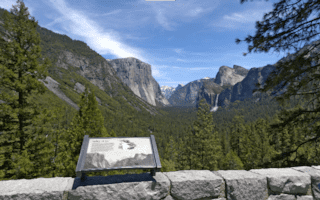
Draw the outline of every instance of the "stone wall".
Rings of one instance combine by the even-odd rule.
[[[245,170],[221,170],[217,171],[201,170],[187,170],[171,172],[159,172],[153,177],[148,173],[138,174],[116,175],[104,177],[100,176],[88,177],[85,181],[81,182],[79,178],[68,178],[61,177],[49,178],[45,178],[0,181],[0,200],[36,200],[34,199],[71,200],[159,200],[254,200],[320,200],[320,166],[300,166],[302,167],[283,168],[255,169],[247,171]]]

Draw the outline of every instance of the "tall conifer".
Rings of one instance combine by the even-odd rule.
[[[208,104],[204,102],[204,99],[202,99],[199,104],[197,115],[197,119],[194,123],[195,136],[195,140],[194,147],[196,156],[194,162],[196,166],[196,169],[218,170],[218,162],[221,156],[222,150],[217,131],[214,131],[213,119],[212,114],[210,111],[210,108]]]
[[[93,90],[90,94],[87,85],[85,91],[81,95],[81,100],[79,106],[80,107],[79,111],[73,119],[71,124],[72,128],[67,130],[63,140],[61,144],[65,150],[61,152],[60,151],[56,162],[60,162],[59,167],[58,173],[64,176],[74,177],[76,176],[75,171],[79,156],[84,136],[89,134],[89,137],[117,137],[113,130],[112,135],[108,134],[106,129],[104,126],[104,120],[100,110],[98,109],[97,104]],[[98,172],[100,173],[95,173],[95,175],[104,175],[108,172]]]
[[[169,138],[169,143],[166,145],[164,155],[164,159],[165,165],[163,167],[164,169],[162,170],[167,171],[176,171],[176,167],[175,165],[177,158],[178,155],[177,150],[178,150],[177,145],[174,140],[172,135],[170,135]]]
[[[244,127],[244,123],[243,116],[235,116],[232,121],[231,131],[230,142],[231,147],[235,154],[236,152],[237,156],[241,158],[243,156],[241,155],[244,149],[243,150],[243,145],[242,143],[244,139],[244,132],[245,128]]]
[[[36,32],[37,22],[33,17],[29,20],[29,13],[22,0],[18,0],[16,5],[11,10],[10,14],[7,12],[4,13],[4,32],[0,32],[0,86],[1,88],[0,99],[5,102],[0,104],[0,138],[0,151],[2,155],[0,158],[0,179],[9,179],[32,178],[39,175],[39,169],[34,170],[41,161],[33,159],[40,158],[27,148],[34,144],[38,143],[37,139],[43,140],[32,128],[33,119],[41,113],[28,98],[32,93],[38,94],[42,94],[46,91],[46,87],[37,79],[44,79],[47,75],[47,67],[51,64],[46,57],[44,64],[40,66],[37,62],[41,56],[40,39],[39,33]],[[36,152],[39,154],[47,155],[47,150],[43,150],[46,152]]]
[[[183,141],[180,137],[179,140],[179,149],[180,151],[177,158],[178,164],[180,170],[187,170],[194,169],[194,166],[193,159],[195,155],[194,154],[193,145],[194,147],[194,133],[191,126],[189,126],[184,137],[184,139]]]

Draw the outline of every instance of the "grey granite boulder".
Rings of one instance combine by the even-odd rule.
[[[171,195],[174,199],[189,200],[204,198],[212,199],[217,198],[225,198],[225,183],[223,179],[208,170],[181,170],[183,171],[167,172],[162,173],[167,176],[171,183]]]
[[[168,178],[162,173],[157,172],[155,176],[151,177],[150,173],[137,174],[117,175],[102,177],[101,176],[95,177],[88,177],[84,182],[80,182],[80,179],[76,178],[73,190],[69,191],[68,196],[68,200],[100,200],[104,199],[109,200],[124,200],[155,199],[163,199],[169,194],[170,186],[170,182]]]
[[[311,176],[312,191],[314,196],[314,199],[316,200],[320,200],[320,170],[315,167],[301,166],[299,167],[292,167],[292,169],[297,170],[301,172],[306,173]]]
[[[267,169],[253,169],[249,171],[251,172],[263,175],[267,177],[269,191],[269,195],[279,195],[282,193],[288,194],[292,194],[311,195],[311,178],[309,174],[300,172],[296,170],[289,168],[271,168]]]
[[[74,91],[75,90],[79,93],[83,93],[85,90],[85,86],[78,82],[77,82],[74,87]]]
[[[264,200],[268,198],[267,184],[267,180],[266,176],[261,175],[247,171],[243,170],[217,170],[219,171],[214,171],[212,172],[223,178],[226,183],[227,186],[226,191],[226,195],[227,199],[238,200],[248,200],[246,199],[255,200]]]
[[[49,178],[25,179],[1,181],[0,182],[0,200],[12,199],[19,200],[47,199],[54,200],[59,200],[63,199],[64,191],[71,190],[74,183],[74,178],[64,178],[60,177],[58,178]]]

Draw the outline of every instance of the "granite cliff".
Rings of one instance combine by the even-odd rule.
[[[246,77],[240,82],[239,82],[233,86],[226,89],[221,92],[218,98],[218,106],[226,106],[233,102],[237,100],[242,101],[245,99],[252,97],[253,95],[252,91],[256,88],[255,85],[257,83],[263,84],[266,80],[269,75],[275,68],[273,65],[267,65],[267,66],[259,68],[251,68],[248,73]]]
[[[116,72],[116,74],[120,79],[123,82],[134,92],[134,94],[143,99],[149,103],[154,106],[165,106],[169,104],[169,103],[165,97],[161,92],[160,86],[152,76],[151,69],[151,65],[150,65],[130,56],[129,58],[125,58],[119,59],[108,60],[108,62],[113,68]]]
[[[177,88],[166,86],[162,86],[160,87],[162,94],[166,97],[164,98],[169,99],[172,94],[176,89]]]
[[[205,85],[200,89],[197,101],[198,102],[203,98],[205,98],[207,103],[213,107],[215,106],[215,102],[217,102],[217,106],[228,106],[229,104],[238,100],[241,101],[248,99],[254,96],[259,94],[259,92],[253,93],[253,91],[256,87],[255,84],[259,83],[263,86],[271,72],[275,70],[278,64],[283,61],[293,60],[296,56],[301,54],[304,49],[309,49],[314,45],[319,43],[320,41],[315,41],[310,44],[306,45],[295,53],[291,55],[291,54],[284,57],[277,62],[273,65],[268,65],[263,67],[257,68],[251,68],[247,73],[246,77],[241,81],[232,86],[228,87],[221,92],[216,91],[218,90],[212,91],[216,87],[209,84]],[[304,57],[312,56],[320,51],[319,47],[312,49],[311,53],[309,53]],[[233,67],[239,69],[238,74],[245,75],[246,71],[238,67]],[[313,66],[320,62],[316,57],[310,66]],[[288,85],[286,85],[280,92],[273,95],[277,95],[285,92]],[[300,66],[303,68],[304,66]],[[224,83],[224,81],[221,82]]]
[[[228,106],[232,102],[238,101],[242,101],[249,98],[253,96],[252,90],[255,89],[255,84],[258,83],[263,84],[266,80],[269,75],[275,68],[273,65],[266,65],[268,66],[257,68],[251,68],[247,73],[246,77],[242,80],[234,85],[226,85],[222,90],[218,90],[217,86],[212,84],[207,84],[202,87],[199,92],[197,99],[197,103],[196,107],[198,107],[200,100],[204,98],[211,108],[221,106]]]
[[[241,81],[247,76],[248,70],[238,65],[234,65],[233,68],[226,66],[220,66],[218,74],[217,72],[216,78],[211,78],[207,77],[202,79],[191,82],[186,85],[180,89],[176,89],[169,99],[168,99],[172,106],[194,106],[198,107],[198,103],[202,98],[206,98],[206,102],[215,102],[215,96],[219,91],[219,93],[224,89],[233,85]]]
[[[239,82],[243,80],[246,76],[248,72],[248,70],[240,66],[236,65],[234,65],[233,68],[231,68],[227,66],[221,66],[219,69],[219,71],[216,76],[215,83],[221,85],[219,86],[230,85],[234,85]]]
[[[196,98],[198,94],[199,89],[202,87],[204,81],[211,80],[213,79],[199,79],[201,80],[197,80],[193,81],[182,87],[180,87],[178,86],[168,100],[172,107],[173,106],[195,106],[196,104]]]

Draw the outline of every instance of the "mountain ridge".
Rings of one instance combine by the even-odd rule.
[[[171,106],[186,106],[197,107],[199,101],[198,96],[199,92],[203,86],[204,83],[211,84],[213,88],[214,86],[216,91],[221,91],[226,88],[244,79],[249,70],[246,69],[238,65],[234,65],[233,68],[224,65],[219,68],[217,75],[216,73],[216,78],[211,78],[207,77],[190,82],[184,86],[174,91],[168,100]],[[212,99],[207,101],[213,101]]]
[[[116,109],[109,106],[118,104],[119,98],[124,100],[127,106],[134,108],[136,111],[140,112],[143,110],[148,112],[153,115],[160,114],[156,107],[161,107],[161,105],[153,106],[143,99],[134,94],[130,88],[116,75],[116,72],[103,57],[91,49],[86,43],[77,40],[73,40],[67,36],[55,33],[52,31],[37,25],[36,30],[40,35],[40,44],[42,57],[38,59],[39,64],[42,64],[44,57],[48,57],[52,64],[48,69],[48,79],[40,80],[47,88],[60,98],[65,101],[74,108],[78,109],[78,105],[80,100],[79,90],[79,86],[89,85],[91,89],[99,87],[95,89],[96,98],[100,100],[100,105],[108,109],[114,110]],[[4,32],[2,15],[6,10],[0,8],[0,31]],[[101,92],[96,89],[98,89],[104,92]]]

